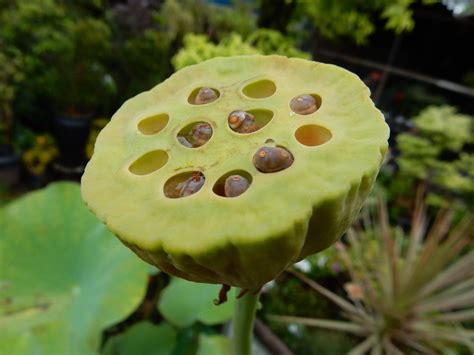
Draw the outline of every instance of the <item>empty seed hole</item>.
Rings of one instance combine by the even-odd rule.
[[[296,139],[302,144],[308,146],[316,146],[324,144],[332,138],[332,134],[327,128],[317,125],[305,125],[300,127],[296,130],[295,135]]]
[[[207,143],[211,139],[213,132],[212,126],[208,123],[204,121],[200,121],[198,122],[194,122],[187,125],[180,130],[177,136],[178,141],[183,145],[189,148],[196,148],[201,146]]]
[[[234,170],[225,174],[217,180],[213,187],[213,192],[218,195],[224,197],[236,197],[244,193],[250,186],[252,182],[252,175],[246,171],[242,170]]]
[[[290,101],[290,106],[291,110],[297,114],[302,115],[308,115],[313,113],[319,109],[321,105],[322,101],[320,96],[316,94],[302,94],[295,97]]]
[[[188,98],[188,101],[190,104],[197,105],[207,104],[213,102],[219,98],[220,97],[220,93],[217,89],[208,87],[201,87],[194,89],[191,93]]]
[[[136,175],[146,175],[151,173],[161,168],[167,163],[168,159],[168,155],[165,151],[161,150],[155,150],[144,154],[132,163],[129,168],[130,172]]]
[[[270,80],[264,79],[266,80],[260,80],[250,84],[244,87],[242,91],[245,95],[251,98],[257,98],[255,99],[265,98],[270,96],[274,94],[276,90],[276,86],[274,82]]]
[[[259,130],[266,126],[272,119],[274,115],[272,111],[264,109],[252,109],[247,111],[237,110],[233,111],[229,114],[228,119],[228,124],[230,128],[234,131],[238,133],[245,134],[251,133]]]
[[[167,124],[169,120],[169,116],[164,113],[156,115],[141,120],[138,124],[138,129],[142,134],[147,135],[153,135],[159,133]]]
[[[171,198],[179,198],[189,196],[196,193],[201,189],[205,182],[205,177],[203,173],[198,171],[191,171],[178,174],[168,179],[164,185],[164,193],[166,197]]]

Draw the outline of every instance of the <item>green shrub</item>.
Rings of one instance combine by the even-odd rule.
[[[176,71],[188,65],[196,64],[208,59],[216,57],[224,57],[236,55],[255,54],[275,54],[284,55],[290,57],[297,57],[309,59],[311,55],[295,48],[292,40],[273,30],[261,29],[255,32],[245,40],[238,33],[233,33],[221,40],[218,44],[214,44],[209,37],[202,35],[189,34],[184,37],[184,46],[171,60]]]
[[[426,180],[428,185],[432,187],[431,191],[437,198],[430,197],[429,201],[439,204],[454,198],[461,200],[471,208],[473,204],[474,188],[473,180],[474,176],[474,155],[463,151],[464,146],[473,142],[472,133],[474,118],[470,116],[457,113],[454,107],[446,106],[429,106],[413,119],[414,127],[413,132],[400,134],[397,138],[397,146],[400,152],[397,162],[399,169],[399,177],[408,181],[417,181]]]
[[[184,39],[184,46],[171,60],[176,71],[188,65],[196,64],[215,57],[225,57],[237,55],[252,54],[259,54],[259,50],[244,42],[241,36],[237,34],[232,34],[217,44],[212,43],[207,36],[203,35],[187,34]]]
[[[385,28],[393,31],[398,34],[404,32],[412,30],[414,26],[413,11],[410,7],[416,0],[398,0],[394,1],[390,0],[366,1],[348,0],[339,1],[324,0],[315,0],[311,1],[297,1],[298,6],[297,11],[300,15],[307,15],[324,37],[334,39],[340,37],[347,37],[353,40],[358,44],[362,44],[366,43],[368,36],[375,31],[375,26],[372,19],[374,12],[379,14],[382,19],[386,21]],[[424,5],[437,2],[437,0],[423,0]]]

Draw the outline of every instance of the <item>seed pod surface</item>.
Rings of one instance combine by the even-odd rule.
[[[389,131],[382,115],[369,98],[369,90],[357,76],[337,66],[278,56],[241,56],[214,59],[182,69],[154,88],[127,101],[98,136],[93,156],[87,166],[82,179],[82,195],[89,208],[128,246],[142,259],[168,273],[194,281],[229,285],[256,289],[302,258],[322,250],[335,243],[352,222],[373,185],[386,151]],[[236,134],[230,130],[229,114],[240,108],[253,115],[254,124],[263,127],[250,134]],[[295,113],[291,106],[292,99],[302,95],[317,98],[317,110],[307,116]],[[219,100],[207,105],[197,106],[188,100],[202,87],[214,88],[219,94]],[[212,129],[212,144],[202,144],[199,149],[184,149],[177,137],[179,132],[186,131],[186,140],[193,146],[209,139],[207,127],[187,128],[194,122],[208,122]],[[168,117],[157,129],[148,129],[151,117]],[[248,174],[249,187],[244,180],[228,178],[241,173]],[[193,176],[190,172],[202,172],[203,177]]]

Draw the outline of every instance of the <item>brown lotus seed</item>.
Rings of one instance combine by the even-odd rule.
[[[291,153],[285,149],[280,147],[272,147],[267,146],[259,148],[253,158],[253,162],[256,168],[260,171],[264,173],[270,173],[280,171],[285,169],[292,165],[294,159]]]
[[[310,95],[306,94],[303,94],[292,99],[290,103],[290,107],[292,110],[294,112],[301,115],[306,115],[310,114],[314,112],[318,109],[316,101],[314,97]]]
[[[192,145],[192,147],[199,147],[207,143],[211,137],[213,132],[212,129],[211,125],[207,123],[199,123],[194,126],[193,127],[190,133],[190,141]]]
[[[203,174],[199,172],[194,172],[192,176],[184,181],[177,184],[174,188],[174,197],[185,197],[193,194],[200,190],[204,184],[205,178]]]
[[[228,119],[228,123],[230,128],[234,131],[238,133],[250,133],[256,131],[260,128],[255,121],[255,117],[251,114],[247,112],[239,110],[235,110],[229,114]]]
[[[246,191],[249,187],[250,183],[247,179],[239,175],[231,175],[225,180],[224,189],[226,198],[227,197],[235,197],[240,195]]]
[[[199,105],[204,104],[210,103],[214,101],[218,98],[216,91],[211,88],[207,87],[203,87],[201,88],[200,88],[196,96],[195,101],[194,103]]]

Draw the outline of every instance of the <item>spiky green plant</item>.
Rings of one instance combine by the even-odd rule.
[[[440,211],[428,230],[429,223],[423,203],[423,193],[419,191],[409,236],[404,236],[400,229],[390,228],[385,205],[380,203],[374,220],[369,212],[362,220],[360,229],[354,228],[347,233],[348,244],[338,243],[337,249],[350,274],[352,281],[345,286],[350,300],[342,298],[304,275],[295,271],[289,271],[312,288],[331,300],[343,310],[342,315],[348,321],[340,321],[282,316],[270,316],[272,320],[295,323],[347,332],[366,338],[349,354],[401,354],[414,352],[426,354],[434,354],[463,346],[474,352],[474,331],[467,328],[466,323],[474,321],[474,251],[472,247],[472,236],[473,216],[467,216],[454,226],[452,213],[447,210]],[[364,244],[368,238],[376,242],[376,253],[364,254]]]

